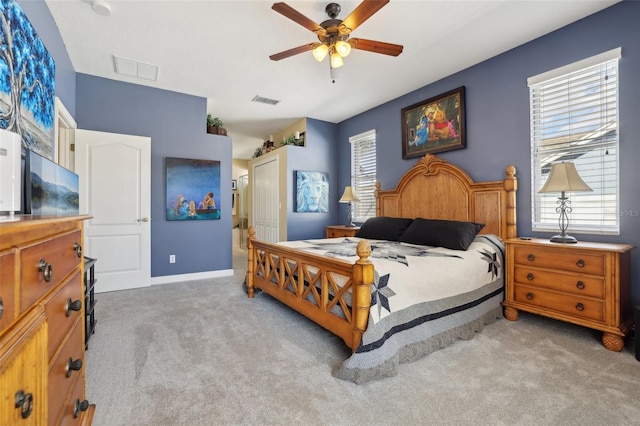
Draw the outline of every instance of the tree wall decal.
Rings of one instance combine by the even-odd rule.
[[[14,0],[0,0],[0,41],[2,42],[0,50],[0,127],[18,133],[22,136],[23,148],[28,148],[50,159],[54,159],[54,150],[52,134],[54,122],[55,64],[41,40],[21,9]]]

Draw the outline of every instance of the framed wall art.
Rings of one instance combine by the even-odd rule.
[[[166,217],[168,221],[201,220],[211,220],[220,219],[221,200],[220,195],[220,161],[177,158],[167,157],[166,162]]]
[[[296,212],[311,213],[327,213],[329,210],[329,184],[328,173],[307,171],[295,171],[296,185]]]
[[[464,86],[412,105],[402,109],[401,113],[402,127],[402,150],[404,159],[423,156],[427,153],[435,153],[466,148],[465,123]]]
[[[3,53],[0,57],[0,128],[22,135],[22,156],[27,155],[27,151],[31,150],[52,161],[56,158],[54,140],[55,62],[21,8],[14,0],[2,1],[0,12],[3,16],[0,22],[0,31],[2,35]]]

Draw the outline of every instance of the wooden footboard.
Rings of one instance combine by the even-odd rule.
[[[343,339],[350,348],[355,351],[367,326],[371,299],[370,285],[374,283],[374,266],[368,258],[372,252],[367,241],[359,241],[356,252],[359,258],[354,264],[340,260],[316,255],[274,244],[256,240],[254,227],[249,227],[248,248],[248,268],[246,281],[248,296],[252,299],[256,288],[260,289]]]

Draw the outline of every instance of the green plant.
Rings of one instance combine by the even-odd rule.
[[[293,134],[282,140],[281,146],[290,145],[294,145],[296,144],[296,140],[294,135]]]
[[[221,119],[220,119],[217,117],[212,117],[212,115],[211,114],[207,114],[207,126],[215,126],[222,127],[225,125],[224,124]]]
[[[262,146],[260,146],[255,149],[257,150],[255,150],[252,158],[256,158],[261,156],[262,154]]]

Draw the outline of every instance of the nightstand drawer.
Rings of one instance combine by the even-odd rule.
[[[601,275],[605,275],[605,255],[565,251],[535,247],[529,247],[519,246],[514,248],[514,260],[515,264],[525,265],[551,269],[555,269],[570,272],[576,272],[584,274]]]
[[[562,294],[533,287],[525,286],[515,284],[515,301],[543,308],[546,308],[556,312],[560,312],[580,318],[586,318],[597,321],[604,321],[604,301],[600,301]]]
[[[360,228],[359,226],[350,227],[344,226],[339,226],[326,226],[326,238],[352,237],[354,237]]]
[[[515,282],[532,286],[544,288],[572,294],[597,298],[604,299],[605,295],[605,283],[603,279],[573,274],[530,268],[516,265],[514,275]]]

